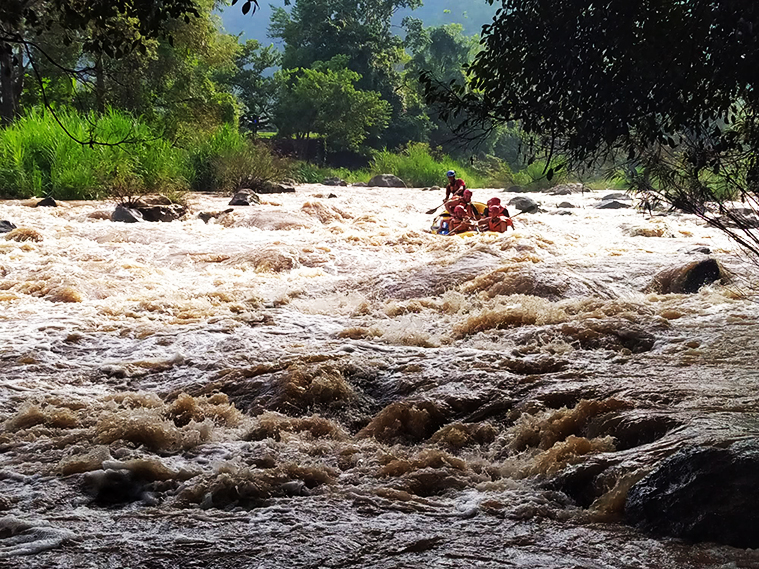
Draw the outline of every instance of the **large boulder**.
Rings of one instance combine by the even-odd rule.
[[[720,280],[723,276],[722,269],[716,260],[710,258],[696,261],[664,270],[655,275],[651,283],[646,287],[645,292],[689,294],[695,293],[703,286]]]
[[[142,214],[138,210],[126,207],[119,204],[111,215],[111,221],[129,223],[135,223],[143,221]]]
[[[633,486],[628,493],[625,508],[625,516],[628,522],[653,534],[677,537],[696,542],[710,541],[741,548],[759,548],[759,444],[758,440],[736,442],[728,448],[694,447],[683,449],[660,463],[656,469]]]
[[[11,222],[6,220],[1,220],[0,223],[0,233],[8,233],[12,231],[17,228],[17,226]]]
[[[508,205],[513,207],[521,212],[529,213],[533,213],[538,211],[538,203],[534,200],[526,196],[516,196],[509,201]]]
[[[399,188],[403,188],[407,187],[404,181],[398,177],[394,175],[390,174],[381,174],[373,177],[368,183],[369,187],[378,187]]]

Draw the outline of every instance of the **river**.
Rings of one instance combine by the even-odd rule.
[[[440,202],[440,191],[302,186],[293,194],[262,196],[263,204],[200,220],[196,213],[225,211],[229,198],[205,194],[189,195],[192,216],[172,223],[119,224],[107,220],[112,204],[68,201],[55,208],[33,208],[29,202],[0,201],[0,219],[14,222],[25,239],[0,239],[0,567],[29,568],[299,567],[740,568],[759,567],[759,552],[650,536],[623,523],[626,491],[660,461],[685,446],[757,437],[759,312],[752,286],[756,268],[726,237],[689,215],[596,209],[601,191],[561,196],[534,194],[542,211],[514,217],[515,232],[452,238],[430,234],[426,210]],[[708,256],[717,260],[731,277],[688,295],[644,292],[657,272]],[[514,197],[501,191],[474,190],[475,200]],[[572,475],[597,467],[601,473],[590,486]]]

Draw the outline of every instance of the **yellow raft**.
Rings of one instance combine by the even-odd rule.
[[[430,231],[433,233],[441,235],[449,235],[448,230],[451,214],[446,211],[434,218]],[[500,235],[500,233],[491,231],[468,231],[455,234],[453,236],[466,237],[477,235]],[[479,215],[483,216],[487,206],[485,203],[477,202],[471,202],[471,204],[476,210]]]

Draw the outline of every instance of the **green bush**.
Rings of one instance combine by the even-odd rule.
[[[393,174],[401,178],[410,187],[440,186],[446,183],[445,173],[449,170],[455,170],[458,177],[463,178],[469,187],[487,187],[487,179],[472,169],[466,168],[448,156],[433,156],[429,145],[425,143],[410,143],[401,153],[396,153],[385,150],[375,152],[370,167],[370,174]]]
[[[199,191],[235,191],[246,185],[250,185],[258,181],[277,180],[286,176],[288,168],[287,162],[277,157],[265,144],[252,142],[230,125],[225,125],[209,136],[203,134],[194,140],[189,155],[189,160],[192,170],[192,189]]]

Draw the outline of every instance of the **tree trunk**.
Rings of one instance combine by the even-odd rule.
[[[0,46],[0,124],[7,126],[12,123],[18,114],[17,79],[17,72],[13,65],[13,58],[12,53],[9,53],[5,46]]]

